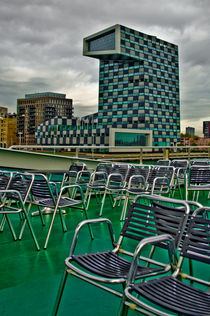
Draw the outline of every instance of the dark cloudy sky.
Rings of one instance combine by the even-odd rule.
[[[204,0],[0,0],[0,106],[7,106],[10,112],[16,112],[16,100],[29,93],[49,91],[65,93],[68,98],[73,98],[75,114],[79,116],[97,111],[98,93],[98,60],[82,56],[83,38],[91,34],[118,23],[145,33],[151,34],[170,42],[178,44],[179,48],[181,104],[181,112],[182,132],[186,126],[195,126],[197,134],[202,135],[202,120],[210,120],[210,0]]]

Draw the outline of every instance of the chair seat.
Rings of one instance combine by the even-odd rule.
[[[129,271],[131,262],[121,257],[115,253],[111,251],[107,251],[103,252],[93,253],[88,254],[78,255],[73,256],[73,260],[86,269],[91,272],[104,277],[111,278],[127,278]],[[162,269],[143,267],[145,266],[138,266],[137,276],[144,274],[156,272],[162,270]]]
[[[164,308],[166,308],[176,313],[186,315],[210,315],[210,294],[189,285],[178,280],[171,276],[167,276],[158,279],[154,279],[143,283],[136,284],[131,287],[131,291],[133,291],[154,303]]]
[[[108,190],[115,191],[121,191],[126,189],[122,186],[112,185],[111,185],[105,188]]]
[[[105,189],[105,184],[99,183],[95,183],[91,184],[88,184],[87,187],[91,189],[96,189],[100,190],[101,188],[101,190],[104,189]]]
[[[132,193],[134,194],[143,193],[141,192],[145,193],[145,189],[143,188],[130,188],[126,190],[128,191],[127,192],[132,194]]]
[[[65,197],[61,197],[59,202],[59,206],[57,207],[68,207],[68,206],[70,207],[74,205],[76,205],[82,203],[81,200],[76,200]],[[52,199],[48,198],[49,199],[45,199],[37,201],[36,204],[37,204],[44,207],[51,207],[51,208],[55,207],[54,201]]]

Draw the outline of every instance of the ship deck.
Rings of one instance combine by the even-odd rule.
[[[71,209],[65,217],[68,230],[65,234],[62,231],[59,216],[57,216],[49,242],[48,247],[45,251],[43,247],[47,232],[48,225],[52,215],[45,215],[46,225],[44,228],[41,224],[39,216],[30,218],[41,248],[43,248],[38,253],[35,249],[34,244],[28,229],[26,228],[22,240],[14,242],[10,232],[6,224],[4,231],[0,233],[0,248],[1,252],[0,259],[0,316],[20,315],[41,316],[51,315],[56,296],[65,265],[64,260],[68,255],[75,228],[80,221],[85,219],[80,211]],[[63,296],[58,315],[85,316],[95,315],[99,316],[110,315],[116,315],[120,304],[120,299],[83,281],[73,277],[69,277]],[[107,232],[103,226],[94,226],[94,241],[90,240],[87,229],[82,230],[79,243],[79,251],[86,252],[110,248],[110,242]],[[104,210],[103,217],[109,218],[112,221],[117,239],[123,223],[120,221],[121,207],[112,208],[109,199],[107,199]],[[98,218],[99,206],[94,198],[90,205],[88,213],[88,218]],[[205,196],[201,193],[200,198],[200,202],[207,206],[210,206]],[[20,221],[18,217],[13,219],[16,229],[20,228]],[[208,271],[199,266],[197,269],[201,275],[206,275]],[[128,315],[137,315],[135,311],[130,311]]]

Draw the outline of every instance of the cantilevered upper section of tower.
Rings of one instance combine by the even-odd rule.
[[[174,54],[177,55],[178,50],[178,46],[160,39],[155,36],[149,35],[129,28],[122,25],[117,24],[108,28],[84,38],[83,43],[83,55],[104,60],[108,59],[117,60],[123,59],[124,60],[132,58],[138,60],[144,58],[142,47],[142,45],[148,47],[149,42],[151,49],[159,44],[160,48],[160,52],[165,47],[170,47],[177,52]]]

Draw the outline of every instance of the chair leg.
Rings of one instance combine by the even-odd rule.
[[[118,316],[127,316],[129,308],[130,307],[126,305],[125,302],[125,297],[123,297],[121,301],[120,306],[118,312]]]
[[[52,316],[56,316],[59,308],[62,296],[65,286],[68,274],[67,270],[65,268],[65,271],[60,284],[56,299],[52,313]]]
[[[99,216],[102,216],[103,209],[106,196],[107,191],[105,190],[104,194],[102,199],[101,206],[99,214]]]
[[[39,252],[40,248],[34,232],[30,221],[27,214],[25,213],[24,213],[26,220],[27,223],[33,239],[36,247]]]
[[[14,241],[18,240],[17,239],[16,235],[10,220],[7,214],[5,214],[5,217],[7,222],[9,226],[9,228],[13,237]]]
[[[62,210],[58,209],[59,214],[60,218],[63,231],[64,232],[68,231],[67,230],[67,228],[65,222],[63,218]]]
[[[92,240],[94,239],[94,237],[91,226],[90,225],[89,223],[88,225],[89,233]],[[84,205],[83,211],[84,209],[84,214],[86,219],[88,219],[87,213]]]
[[[57,212],[58,207],[58,203],[55,208],[53,213],[52,218],[49,229],[47,235],[44,246],[44,250],[45,248],[46,250],[48,242],[51,232],[55,217]]]
[[[5,223],[6,221],[5,215],[3,215],[0,225],[0,232],[3,232]]]
[[[86,198],[84,201],[85,204],[86,202],[86,208],[85,206],[86,210],[88,210],[91,197],[92,193],[90,190],[87,200]]]
[[[127,207],[128,205],[128,198],[129,198],[127,194],[126,193],[124,201],[121,215],[120,220],[121,221],[123,221],[125,219]]]

